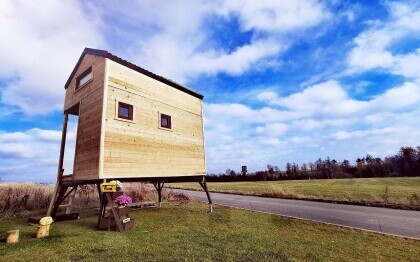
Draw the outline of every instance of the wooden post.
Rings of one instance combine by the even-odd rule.
[[[59,186],[59,182],[57,181],[53,192],[53,196],[52,196],[51,200],[46,216],[51,216],[51,215],[55,201],[56,201],[58,188]]]
[[[7,231],[6,236],[6,243],[17,243],[19,240],[19,230],[9,230],[11,231]]]
[[[212,202],[210,194],[206,183],[205,177],[204,176],[201,182],[199,182],[200,185],[206,193],[208,200],[210,212],[214,211],[213,210],[212,206]]]
[[[66,112],[64,113],[63,126],[62,132],[61,145],[60,152],[58,169],[57,176],[57,181],[61,183],[62,181],[62,177],[64,172],[63,168],[63,164],[65,151],[66,138],[68,119],[68,113]]]
[[[99,183],[96,184],[99,198],[100,201],[102,199],[102,195],[101,188]]]
[[[104,216],[106,209],[106,205],[107,201],[105,195],[105,193],[101,193],[100,189],[99,188],[100,187],[98,183],[98,191],[100,192],[100,206],[99,217],[97,223],[97,228],[101,227],[100,226],[100,222],[101,220]]]
[[[71,214],[71,208],[72,210],[74,200],[76,195],[77,189],[77,187],[75,187],[75,188],[68,197],[68,203],[66,209],[65,214]]]
[[[111,197],[111,194],[109,193],[104,194],[106,195],[107,200],[109,207],[110,205],[110,210],[113,217],[116,223],[118,233],[119,232],[123,232],[124,230],[124,228],[120,220],[117,212],[115,208],[116,208],[115,203],[114,205],[114,201]]]
[[[66,136],[68,120],[68,113],[66,112],[64,113],[63,124],[62,133],[61,144],[59,160],[58,166],[57,177],[57,181],[50,204],[48,209],[47,216],[51,216],[51,214],[53,210],[54,204],[57,198],[57,195],[59,187],[62,181],[62,177],[64,172],[63,165],[65,149],[66,140]]]
[[[159,182],[154,182],[153,184],[155,187],[158,193],[158,199],[159,207],[161,207],[162,198],[162,194],[161,193],[164,186],[164,182],[158,181]]]

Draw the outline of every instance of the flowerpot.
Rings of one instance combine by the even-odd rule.
[[[124,231],[131,229],[134,225],[134,220],[132,219],[126,223],[124,223],[122,224],[124,229]]]
[[[118,208],[116,209],[119,217],[125,216],[128,215],[129,211],[130,211],[130,207],[128,206],[124,206],[126,207]]]

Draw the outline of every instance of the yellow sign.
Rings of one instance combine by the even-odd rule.
[[[105,182],[101,183],[101,192],[116,192],[117,190],[117,183],[114,181],[110,181],[112,182]]]

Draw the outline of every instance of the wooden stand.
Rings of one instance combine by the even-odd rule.
[[[38,228],[36,236],[36,238],[41,238],[49,236],[49,233],[50,225],[39,225]]]
[[[19,230],[9,230],[11,231],[7,231],[6,236],[6,243],[17,243],[19,239]]]
[[[134,226],[134,222],[128,215],[130,209],[131,208],[127,206],[122,208],[115,206],[114,200],[119,196],[123,194],[123,192],[116,192],[112,193],[103,193],[101,197],[101,204],[97,227],[102,230],[114,230],[118,232],[123,232],[130,229]]]

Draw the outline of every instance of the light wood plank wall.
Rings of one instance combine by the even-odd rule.
[[[107,60],[108,69],[107,100],[106,104],[103,155],[104,160],[102,178],[186,176],[199,175],[205,175],[205,170],[202,110],[202,100],[121,65],[111,60]],[[134,122],[122,121],[116,117],[117,103],[118,101],[134,105]],[[168,130],[160,128],[160,113],[171,115],[172,129]]]
[[[64,111],[80,102],[79,116],[79,120],[76,143],[76,149],[73,175],[73,179],[78,180],[97,179],[99,175],[99,164],[100,146],[101,126],[104,88],[105,58],[89,55],[85,55],[66,91]],[[92,65],[93,78],[91,82],[87,84],[77,91],[75,91],[76,79],[83,72],[90,67]]]

